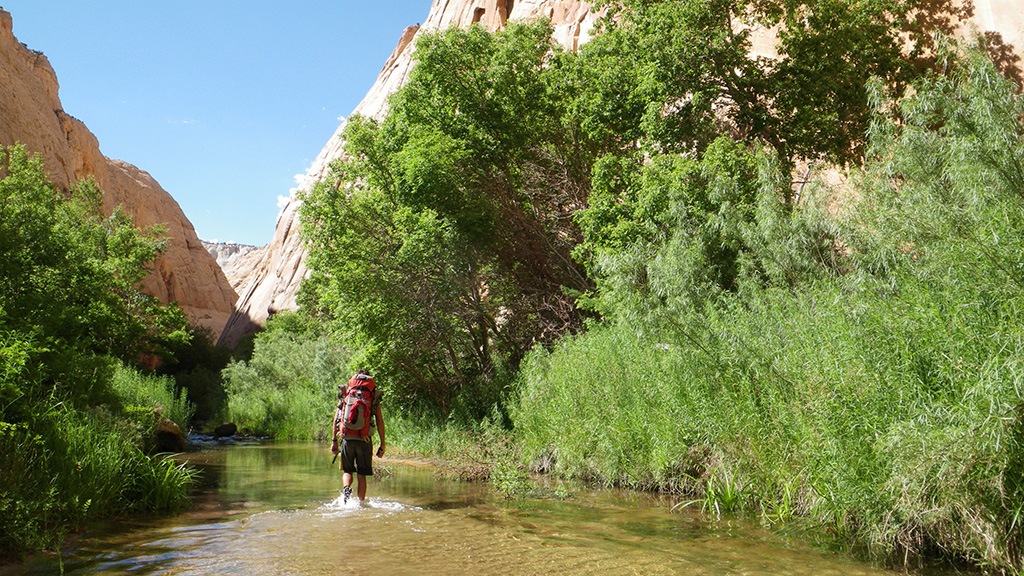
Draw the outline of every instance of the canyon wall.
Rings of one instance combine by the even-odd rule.
[[[149,174],[127,163],[105,157],[101,152],[98,140],[83,123],[64,111],[58,96],[59,87],[55,71],[42,53],[29,49],[15,38],[11,13],[0,11],[0,145],[23,144],[29,152],[41,154],[49,179],[59,188],[65,190],[85,177],[92,177],[103,192],[103,209],[108,214],[120,205],[140,228],[162,223],[169,241],[167,251],[154,263],[152,272],[140,288],[164,302],[176,301],[193,324],[209,328],[217,338],[230,316],[237,296],[222,270],[200,241],[193,227],[176,202]]]
[[[342,156],[342,124],[321,151],[299,183],[299,195],[293,195],[278,219],[274,238],[269,244],[238,259],[227,272],[239,294],[237,309],[224,332],[224,342],[232,343],[261,324],[275,311],[296,309],[296,294],[302,279],[306,276],[305,256],[299,236],[298,209],[301,191],[309,189],[327,174],[332,161]],[[507,21],[540,17],[548,17],[554,28],[554,39],[567,49],[575,49],[588,40],[598,15],[587,2],[575,0],[434,0],[423,26],[413,26],[406,29],[375,83],[353,113],[378,118],[386,114],[386,98],[404,83],[411,69],[414,40],[418,34],[456,26],[465,28],[476,22],[493,31],[502,28]],[[920,16],[936,20],[948,19],[946,27],[962,35],[969,34],[973,28],[984,33],[993,47],[1010,55],[1024,54],[1024,13],[1018,0],[977,0],[972,3],[959,0],[939,0],[928,5],[932,12]],[[753,30],[751,47],[755,53],[770,56],[775,55],[771,30]]]
[[[231,267],[239,258],[252,251],[258,249],[257,246],[232,243],[201,241],[203,245],[209,253],[213,256],[220,267],[225,270]]]

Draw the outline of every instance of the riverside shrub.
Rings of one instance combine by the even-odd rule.
[[[346,366],[350,353],[313,328],[297,313],[281,313],[271,318],[266,330],[256,336],[253,355],[249,361],[232,361],[222,373],[227,399],[227,418],[247,433],[285,439],[305,440],[324,439],[328,433],[336,401],[338,383],[347,382],[349,371]]]
[[[673,489],[692,493],[711,510],[735,507],[758,512],[768,521],[803,519],[808,525],[829,530],[840,542],[865,545],[880,556],[928,552],[1007,570],[1024,570],[1021,536],[1020,437],[1024,382],[1021,318],[1024,296],[1019,256],[1024,248],[1024,104],[983,55],[949,56],[949,73],[919,82],[915,97],[885,108],[872,128],[869,159],[853,193],[855,204],[811,227],[789,226],[790,246],[821,246],[806,234],[830,230],[843,250],[819,262],[837,262],[790,282],[757,273],[763,266],[741,269],[737,290],[708,294],[704,306],[687,297],[691,274],[672,275],[661,259],[672,252],[672,239],[631,247],[620,257],[646,251],[649,264],[602,268],[617,305],[604,307],[609,319],[547,351],[534,351],[522,373],[522,390],[512,415],[525,456],[561,474],[619,485]],[[740,262],[764,262],[763,244],[748,242]],[[612,384],[625,380],[636,383],[627,390]]]
[[[176,307],[165,307],[135,289],[163,244],[158,229],[140,231],[118,210],[108,217],[100,214],[102,195],[94,183],[86,181],[64,193],[47,181],[40,158],[29,156],[21,146],[0,148],[0,437],[0,555],[21,554],[60,544],[65,534],[99,518],[126,513],[173,509],[185,502],[193,473],[169,460],[152,460],[141,451],[141,433],[122,409],[114,384],[118,372],[145,354],[159,354],[167,344],[185,338],[185,318]]]

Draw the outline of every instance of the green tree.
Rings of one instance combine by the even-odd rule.
[[[797,159],[824,159],[841,163],[860,160],[863,152],[863,134],[871,115],[865,86],[871,78],[879,77],[895,89],[908,80],[917,51],[903,52],[909,37],[912,50],[929,32],[907,33],[910,19],[924,3],[918,0],[845,1],[841,0],[783,1],[767,0],[624,0],[604,2],[617,17],[608,20],[608,31],[581,48],[582,58],[595,61],[587,94],[588,114],[610,120],[617,131],[657,152],[699,152],[724,133],[749,144],[758,141],[771,146],[785,166]],[[753,55],[752,28],[777,31],[776,57]]]
[[[140,233],[120,209],[107,218],[99,213],[101,194],[94,182],[84,181],[65,197],[45,179],[40,158],[30,158],[20,146],[4,150],[0,172],[7,174],[0,182],[0,288],[3,305],[0,329],[13,333],[36,353],[24,364],[27,381],[44,385],[33,392],[47,394],[51,387],[70,400],[88,402],[102,398],[105,393],[103,378],[89,375],[106,373],[107,357],[131,364],[138,362],[142,354],[161,351],[168,342],[184,338],[184,315],[174,306],[165,307],[136,288],[148,272],[148,265],[165,244],[159,226]]]
[[[460,405],[479,418],[500,398],[501,373],[517,364],[529,347],[580,325],[580,316],[564,288],[583,292],[590,284],[570,253],[580,234],[570,215],[584,204],[589,184],[589,164],[577,140],[582,132],[565,123],[560,69],[565,60],[550,42],[550,27],[543,23],[515,25],[493,36],[479,27],[427,35],[419,40],[409,82],[390,99],[390,114],[381,123],[361,118],[350,118],[344,134],[348,159],[336,165],[332,180],[317,187],[302,206],[313,277],[304,286],[307,304],[364,350],[372,365],[399,383],[395,400],[407,405],[423,400],[444,416]]]
[[[136,364],[144,354],[160,353],[186,336],[184,316],[175,306],[162,306],[153,298],[140,293],[137,287],[164,243],[157,228],[139,232],[119,209],[106,218],[100,212],[101,194],[94,182],[84,181],[65,194],[46,181],[40,157],[30,157],[21,146],[0,149],[0,419],[0,459],[6,464],[0,472],[0,552],[22,552],[58,543],[66,532],[95,517],[133,511],[176,508],[184,501],[191,474],[171,461],[153,462],[142,453],[133,420],[120,411],[121,400],[111,384],[120,364]],[[145,422],[154,421],[151,409]]]
[[[651,319],[651,312],[670,317],[719,303],[723,295],[770,286],[791,290],[812,279],[837,274],[842,259],[836,248],[834,228],[814,210],[788,211],[783,200],[789,188],[787,176],[768,148],[749,148],[724,136],[713,141],[699,159],[674,154],[656,155],[643,164],[613,156],[603,158],[595,167],[594,189],[589,207],[576,215],[586,238],[577,248],[577,257],[586,262],[598,288],[581,301],[607,318]]]
[[[601,304],[609,320],[534,356],[525,365],[519,403],[511,412],[526,456],[566,475],[616,484],[690,491],[709,508],[751,507],[769,522],[805,523],[815,534],[832,533],[840,542],[860,544],[884,558],[939,554],[1012,573],[1024,567],[1020,527],[1024,489],[1021,299],[1024,215],[1024,100],[980,52],[963,57],[951,49],[943,53],[942,73],[915,80],[912,97],[897,98],[875,91],[876,117],[869,130],[865,168],[844,191],[843,209],[826,212],[826,223],[802,217],[810,210],[782,210],[777,185],[787,180],[764,170],[765,153],[717,138],[699,160],[661,155],[637,168],[629,161],[596,169],[594,202],[582,222],[597,258]],[[734,269],[699,259],[705,246],[739,246],[738,262],[738,289],[718,290],[705,272]],[[645,408],[642,419],[606,400],[610,393]],[[623,378],[647,385],[611,391]],[[689,292],[705,287],[695,306]]]

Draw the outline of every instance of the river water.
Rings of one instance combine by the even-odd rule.
[[[43,558],[26,567],[22,574],[64,574],[255,575],[546,575],[878,575],[904,574],[816,548],[799,539],[787,539],[744,520],[711,520],[695,510],[671,511],[673,502],[665,497],[616,491],[575,492],[570,499],[499,499],[487,485],[444,480],[430,467],[389,459],[377,460],[379,474],[370,480],[368,502],[340,501],[340,472],[330,465],[329,454],[321,445],[272,443],[229,447],[188,454],[185,458],[204,470],[194,509],[171,518],[117,523],[74,539],[61,558]],[[949,574],[944,570],[923,570],[924,574]]]

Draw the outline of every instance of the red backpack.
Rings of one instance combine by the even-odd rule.
[[[367,439],[370,438],[376,392],[375,380],[368,374],[356,374],[348,383],[344,395],[339,406],[340,412],[340,422],[336,423],[343,436]]]

